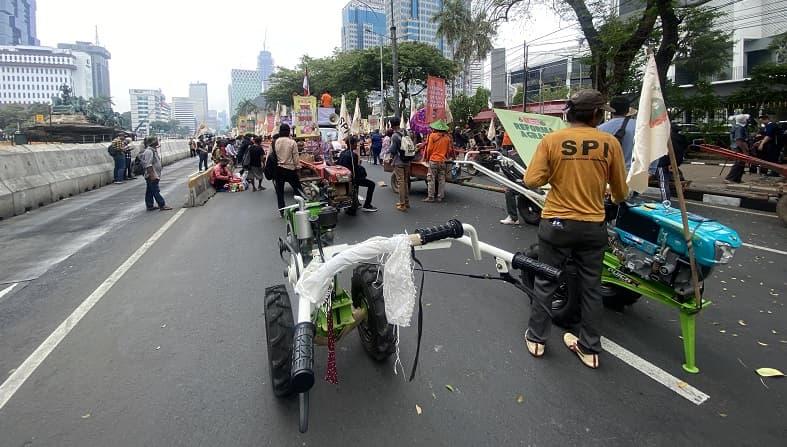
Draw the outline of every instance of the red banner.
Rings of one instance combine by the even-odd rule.
[[[445,119],[445,107],[446,99],[445,80],[439,77],[429,76],[427,80],[427,90],[425,110],[426,112],[426,122],[431,123],[441,119]]]

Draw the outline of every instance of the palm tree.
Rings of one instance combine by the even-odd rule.
[[[497,34],[497,27],[484,10],[480,10],[471,14],[469,26],[463,34],[463,38],[460,44],[463,49],[461,54],[464,72],[465,90],[469,90],[470,83],[469,74],[469,66],[473,61],[484,60],[487,54],[491,52],[494,47],[492,40]]]
[[[452,51],[452,58],[457,61],[460,51],[459,44],[467,33],[467,29],[470,23],[470,15],[468,10],[462,0],[446,0],[443,5],[443,9],[432,18],[431,22],[439,25],[435,36],[445,38]],[[454,93],[455,82],[452,82],[452,97]]]

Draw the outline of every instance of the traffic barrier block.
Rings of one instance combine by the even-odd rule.
[[[184,207],[202,206],[216,193],[215,189],[210,185],[210,174],[212,167],[203,172],[194,174],[189,177],[188,184],[188,195]]]

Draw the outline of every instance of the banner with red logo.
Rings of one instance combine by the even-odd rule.
[[[566,127],[566,123],[561,118],[545,115],[528,113],[524,113],[502,109],[494,109],[496,115],[511,139],[514,146],[520,156],[525,163],[529,164],[542,138],[547,134],[553,131]]]
[[[317,109],[316,102],[316,98],[312,96],[294,96],[292,114],[294,121],[296,136],[316,136],[320,135],[317,125],[317,118],[316,113]]]
[[[445,113],[446,95],[445,80],[441,78],[432,76],[428,76],[427,81],[427,90],[425,110],[426,110],[426,122],[431,123],[441,119],[445,120]]]

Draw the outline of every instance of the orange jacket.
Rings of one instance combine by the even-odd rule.
[[[501,144],[503,146],[513,146],[512,140],[507,132],[504,132]]]
[[[441,132],[432,132],[429,136],[427,140],[425,156],[425,161],[445,162],[448,154],[452,146],[451,137],[447,133]]]
[[[329,108],[333,107],[332,104],[332,97],[331,95],[327,93],[323,93],[320,98],[321,106],[324,108]]]

